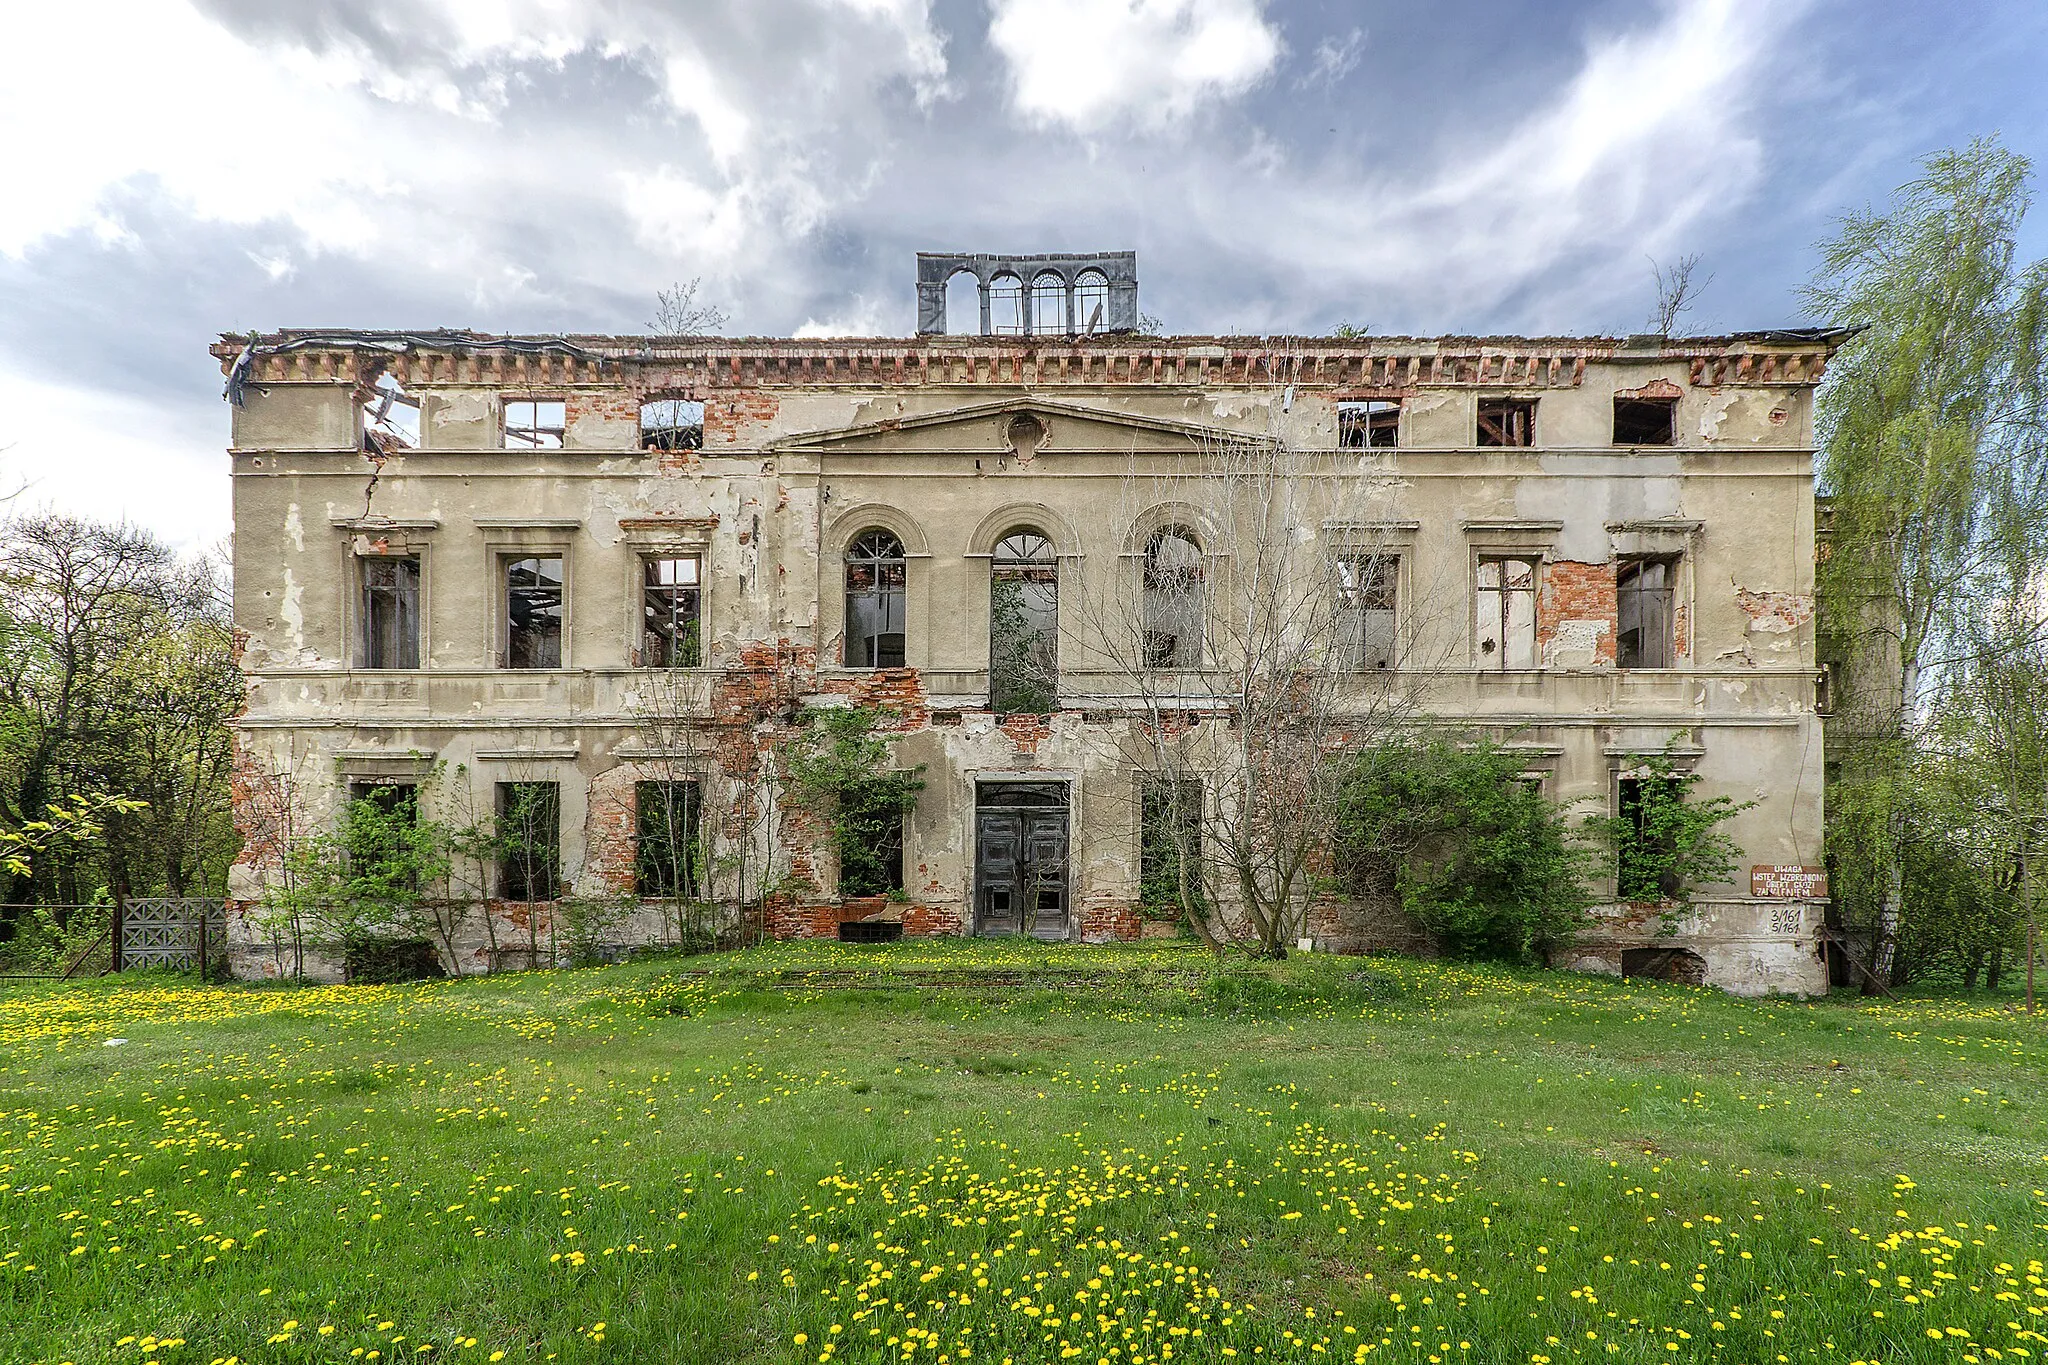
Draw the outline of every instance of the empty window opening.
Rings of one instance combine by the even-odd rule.
[[[379,892],[392,897],[416,895],[420,890],[421,859],[416,856],[420,818],[417,785],[408,782],[358,780],[349,783],[350,807],[345,816],[343,848],[352,881],[367,900],[378,898]]]
[[[1199,779],[1152,777],[1142,779],[1140,802],[1139,902],[1154,912],[1185,912],[1199,910],[1204,904],[1201,848],[1203,787]]]
[[[1521,398],[1490,398],[1480,400],[1478,405],[1476,442],[1477,446],[1525,447],[1534,445],[1535,424],[1537,400]]]
[[[859,837],[841,842],[838,890],[841,897],[885,895],[904,890],[904,815],[892,786],[856,783],[841,788],[838,798],[842,823]]]
[[[506,400],[504,404],[504,449],[559,449],[563,447],[566,427],[566,404],[559,400]]]
[[[1668,446],[1675,442],[1677,403],[1675,399],[1617,398],[1613,402],[1613,444],[1631,446],[1655,445]]]
[[[1345,447],[1393,447],[1397,445],[1400,409],[1399,400],[1365,400],[1338,402],[1339,445]]]
[[[991,566],[990,613],[990,707],[1001,714],[1046,714],[1055,709],[1058,685],[1058,559],[1051,541],[1036,527],[1016,527],[996,545]]]
[[[1617,608],[1616,663],[1619,668],[1634,669],[1670,668],[1674,662],[1674,595],[1677,561],[1671,558],[1637,558],[1620,560],[1617,570]]]
[[[1055,272],[1045,271],[1033,280],[1031,294],[1032,332],[1039,335],[1062,335],[1070,331],[1067,315],[1067,293],[1065,280]]]
[[[1684,796],[1680,779],[1661,777],[1623,777],[1617,783],[1618,814],[1631,831],[1621,842],[1617,865],[1617,896],[1630,903],[1651,903],[1673,898],[1682,888],[1682,879],[1669,865],[1676,846],[1676,830],[1668,815]]]
[[[1164,669],[1201,667],[1204,641],[1204,559],[1194,534],[1182,527],[1166,527],[1154,533],[1147,543],[1143,567],[1144,658],[1147,668]]]
[[[1338,618],[1339,662],[1359,669],[1382,670],[1395,667],[1399,556],[1384,554],[1342,556],[1337,563],[1339,606]]]
[[[642,404],[640,415],[641,443],[643,449],[668,451],[701,449],[703,444],[705,407],[701,401],[670,399],[661,399]]]
[[[416,669],[420,666],[419,635],[420,560],[418,556],[365,556],[358,558],[362,639],[361,666],[368,669]]]
[[[635,886],[642,897],[696,899],[702,896],[704,883],[699,834],[701,804],[699,784],[693,780],[636,782],[636,839]]]
[[[364,449],[374,454],[381,454],[396,449],[418,448],[421,441],[421,417],[419,400],[407,394],[397,379],[387,373],[379,376],[362,408]]]
[[[1102,272],[1092,269],[1081,272],[1075,280],[1073,322],[1075,331],[1082,334],[1094,334],[1105,330],[1109,288],[1107,277]]]
[[[1024,284],[1015,274],[1003,273],[990,280],[988,291],[990,333],[996,335],[1022,335],[1026,332]]]
[[[907,559],[901,541],[887,530],[871,529],[858,535],[846,551],[846,607],[845,662],[847,667],[876,669],[905,667]]]
[[[1479,560],[1476,610],[1479,663],[1482,669],[1510,670],[1536,667],[1536,607],[1540,560],[1534,556],[1486,556]]]
[[[546,781],[517,781],[496,783],[495,843],[497,848],[499,895],[503,900],[528,902],[554,900],[560,887],[560,800],[558,783]]]
[[[642,627],[639,664],[644,667],[693,668],[701,665],[701,560],[694,556],[647,557],[642,560]]]
[[[979,335],[982,327],[982,302],[979,281],[973,272],[965,269],[955,272],[948,280],[946,286],[946,313],[947,333],[954,335]]]
[[[563,559],[557,555],[506,559],[504,565],[506,637],[505,666],[514,669],[549,669],[561,667],[564,600]]]

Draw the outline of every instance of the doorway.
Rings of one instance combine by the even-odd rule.
[[[1068,879],[1069,801],[1065,782],[984,782],[977,787],[974,932],[981,935],[1026,934],[1045,940],[1064,940],[1070,936],[1071,921]]]

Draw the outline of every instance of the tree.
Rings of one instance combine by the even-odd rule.
[[[1423,629],[1434,595],[1416,575],[1402,575],[1401,527],[1392,517],[1397,482],[1382,456],[1367,449],[1310,449],[1294,441],[1287,414],[1291,357],[1275,356],[1266,432],[1202,438],[1196,451],[1132,458],[1120,486],[1121,520],[1134,531],[1127,553],[1090,572],[1062,614],[1062,640],[1079,664],[1064,681],[1078,705],[1135,713],[1125,741],[1129,763],[1176,797],[1168,824],[1183,882],[1183,923],[1212,947],[1236,946],[1260,956],[1280,956],[1303,933],[1313,886],[1327,866],[1346,780],[1338,752],[1369,747],[1408,731],[1442,659],[1443,641]]]
[[[700,298],[701,275],[658,291],[655,317],[649,323],[650,332],[658,336],[674,338],[699,336],[720,331],[731,318],[726,310]]]
[[[1696,282],[1694,277],[1701,258],[1695,253],[1680,257],[1667,267],[1659,264],[1653,257],[1650,261],[1656,288],[1656,303],[1647,325],[1652,334],[1662,337],[1674,336],[1681,318],[1694,307],[1701,292],[1713,282],[1712,274]]]
[[[1667,930],[1691,907],[1691,893],[1697,887],[1727,880],[1737,869],[1742,848],[1719,827],[1755,805],[1717,796],[1701,800],[1695,793],[1703,775],[1680,769],[1668,752],[1642,757],[1624,779],[1620,814],[1587,817],[1586,831],[1609,845],[1616,856],[1616,898],[1632,904],[1662,906]]]
[[[1968,656],[1971,619],[1984,600],[1974,589],[2000,563],[2038,562],[2048,524],[2043,432],[2044,339],[2048,339],[2048,268],[2017,262],[2017,233],[2029,204],[2029,163],[1992,140],[1929,156],[1883,214],[1869,209],[1841,219],[1806,298],[1833,325],[1861,329],[1835,359],[1818,399],[1819,483],[1830,500],[1830,533],[1817,578],[1825,633],[1836,662],[1838,779],[1829,797],[1837,896],[1851,919],[1871,928],[1875,975],[1892,978],[1903,901],[1902,848],[1908,837],[1900,777],[1910,772],[1928,695],[1928,675]]]

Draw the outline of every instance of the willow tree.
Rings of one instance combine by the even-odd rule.
[[[1819,483],[1831,502],[1828,550],[1817,577],[1825,630],[1838,671],[1836,734],[1840,773],[1829,803],[1837,891],[1853,921],[1871,929],[1875,972],[1890,976],[1902,907],[1901,850],[1907,805],[1899,789],[1937,684],[1930,675],[1968,658],[1987,584],[2010,580],[2009,566],[2037,560],[2048,525],[2042,442],[2043,342],[2048,320],[2048,270],[2020,262],[2015,243],[2030,201],[2028,161],[1988,139],[1929,157],[1883,212],[1868,210],[1841,218],[1806,298],[1830,323],[1859,330],[1838,355],[1818,399]]]

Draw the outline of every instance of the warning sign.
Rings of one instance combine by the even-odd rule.
[[[1821,867],[1797,865],[1753,865],[1751,872],[1751,895],[1758,898],[1792,899],[1825,898],[1828,894],[1825,870]]]

